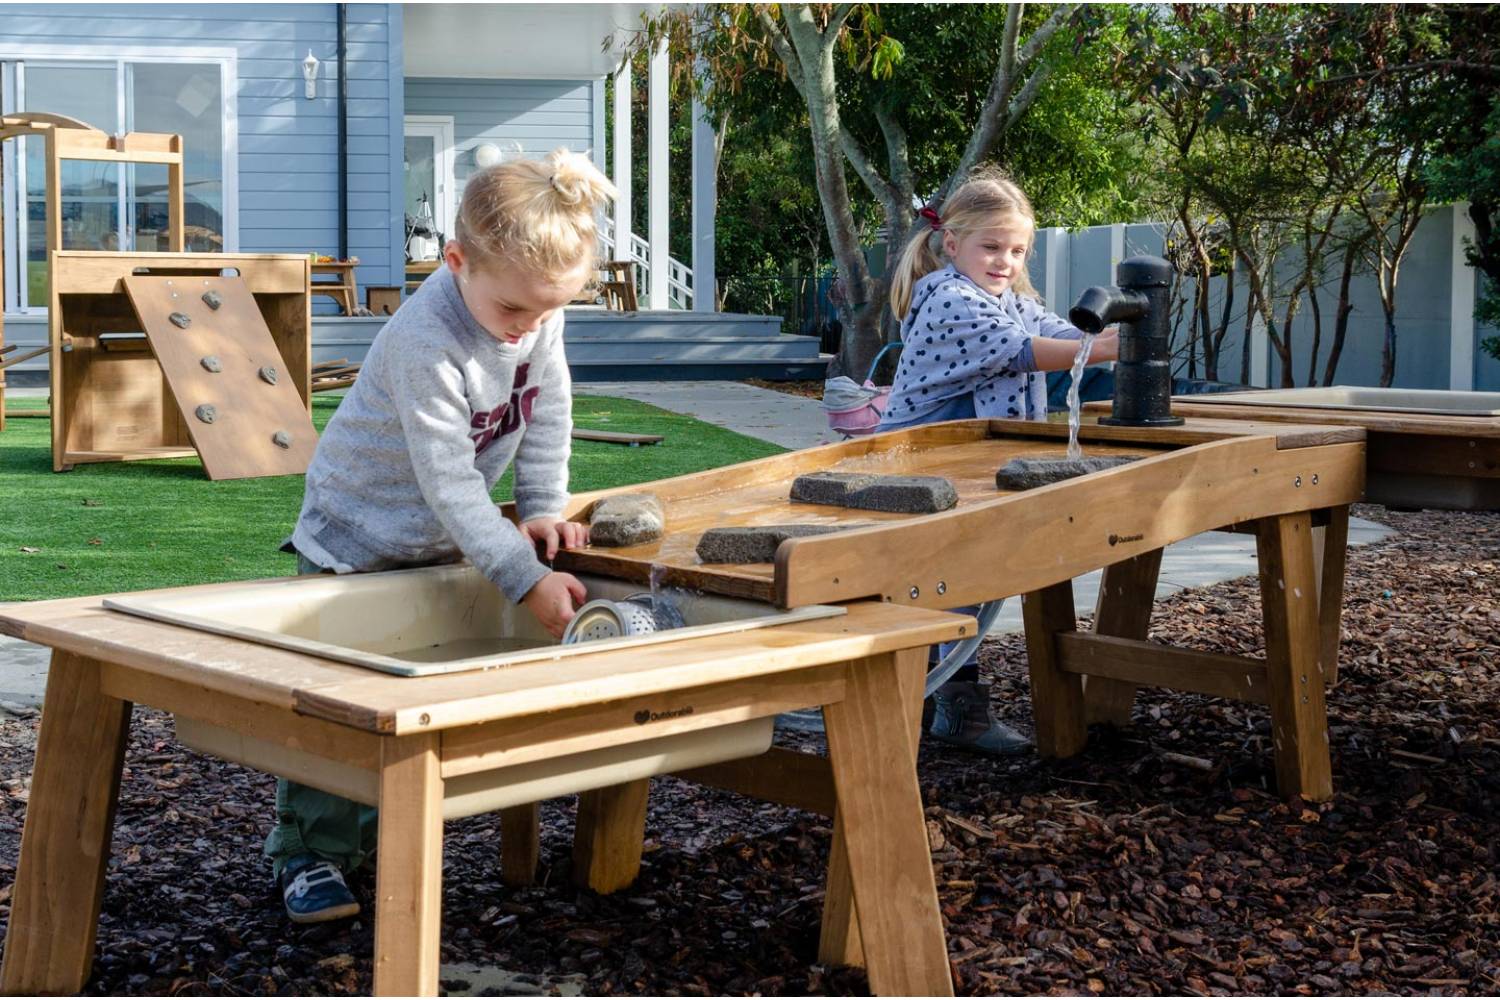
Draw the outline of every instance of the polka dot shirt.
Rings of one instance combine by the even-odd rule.
[[[972,392],[977,417],[1046,418],[1046,376],[1036,372],[1031,340],[1036,337],[1080,340],[1083,333],[1062,318],[1046,311],[1038,302],[1008,290],[996,298],[949,265],[922,278],[914,285],[912,302],[901,327],[903,349],[892,392],[884,413],[883,424],[908,425],[943,409],[948,400]]]

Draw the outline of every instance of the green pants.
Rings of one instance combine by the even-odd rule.
[[[272,860],[274,875],[278,877],[287,861],[301,854],[310,853],[337,864],[344,872],[354,871],[374,852],[377,832],[377,809],[278,777],[276,796],[276,824],[267,838],[263,850],[264,855]],[[298,553],[298,574],[315,574],[325,571]]]

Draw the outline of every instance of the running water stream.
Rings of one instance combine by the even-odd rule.
[[[1067,454],[1068,460],[1079,460],[1083,455],[1078,439],[1081,416],[1081,379],[1095,335],[1085,333],[1071,369],[1071,382],[1067,397],[1069,409],[1069,439]]]

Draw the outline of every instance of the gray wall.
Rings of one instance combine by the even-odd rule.
[[[1398,286],[1396,321],[1397,351],[1395,386],[1410,388],[1450,388],[1454,206],[1440,206],[1427,212],[1403,261]],[[1353,311],[1335,379],[1339,384],[1374,385],[1379,383],[1384,324],[1375,277],[1367,274],[1356,277],[1352,290]],[[1067,291],[1064,301],[1047,303],[1050,310],[1063,314],[1085,287],[1111,281],[1111,227],[1099,226],[1065,235],[1060,287]],[[1243,273],[1237,278],[1229,334],[1221,348],[1219,379],[1245,382],[1240,363],[1248,288]],[[1306,385],[1313,327],[1311,311],[1304,297],[1292,327],[1294,381]],[[1498,331],[1474,324],[1474,389],[1500,391],[1500,362],[1484,354],[1478,341]],[[1145,223],[1124,226],[1124,254],[1163,254],[1165,228]],[[1320,383],[1332,336],[1337,274],[1318,292],[1323,316],[1317,372]],[[1056,238],[1051,231],[1041,233],[1031,268],[1036,287],[1046,293],[1047,244]],[[1217,323],[1223,300],[1225,278],[1213,278],[1211,318]],[[1280,385],[1280,361],[1267,341],[1267,377],[1270,385]],[[1178,342],[1187,339],[1188,317],[1184,315],[1179,325]],[[1289,257],[1281,266],[1283,276],[1293,273],[1297,262]],[[1278,311],[1278,325],[1284,314],[1284,305]],[[1198,375],[1203,375],[1201,353]]]
[[[597,160],[604,150],[596,148],[596,121],[603,122],[602,87],[591,81],[507,80],[408,78],[403,91],[406,114],[445,115],[454,117],[455,180],[459,190],[475,169],[473,149],[484,142],[495,143],[507,157],[517,152],[532,157],[543,155],[562,145],[579,152],[593,150]]]
[[[0,42],[9,50],[33,45],[94,47],[107,56],[112,48],[154,47],[170,53],[189,45],[233,50],[235,54],[240,251],[337,253],[337,148],[338,82],[336,11],[334,4],[117,4],[23,4],[0,7]],[[397,4],[347,4],[349,252],[361,259],[356,280],[364,284],[400,284],[404,278],[401,191],[401,6]],[[321,62],[315,99],[304,99],[301,63],[310,49]],[[35,109],[45,110],[44,102],[31,101]]]

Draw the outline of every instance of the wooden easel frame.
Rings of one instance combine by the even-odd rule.
[[[62,249],[61,166],[63,160],[164,164],[168,172],[168,250],[179,253],[184,250],[184,213],[183,140],[178,134],[132,132],[122,136],[111,136],[71,117],[39,112],[25,112],[0,117],[0,140],[30,136],[44,139],[45,225],[49,271],[53,253]],[[0,369],[0,431],[4,430],[4,374]],[[0,242],[0,302],[4,291],[3,246]],[[55,337],[52,342],[52,360],[55,366],[61,349]],[[0,315],[0,349],[4,346],[3,315]],[[50,305],[56,306],[56,289],[52,289]]]

